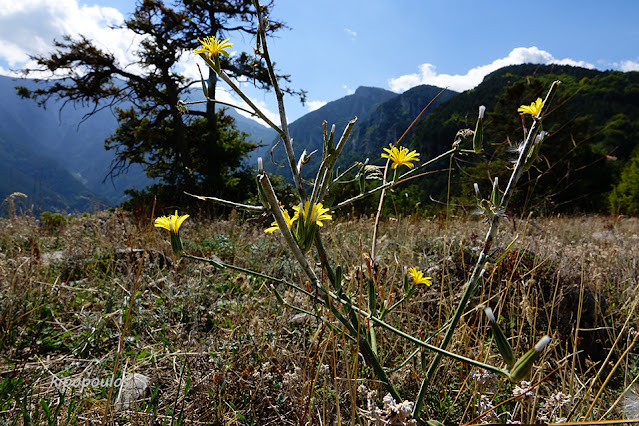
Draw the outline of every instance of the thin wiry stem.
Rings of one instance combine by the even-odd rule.
[[[376,244],[379,225],[384,199],[385,198],[386,188],[385,187],[381,189],[380,198],[375,220],[371,248],[371,258],[375,261]],[[442,89],[439,94],[432,99],[422,110],[401,136],[395,143],[394,146],[398,145],[432,104],[446,89]],[[387,183],[386,181],[390,159],[388,159],[384,168],[383,181],[382,187]]]
[[[203,196],[187,193],[189,192],[183,192],[187,195],[206,201],[212,201],[221,204],[236,208],[239,208],[245,210],[257,212],[262,212],[266,209],[262,206],[250,205],[239,203],[234,202],[210,196]]]
[[[275,73],[269,53],[267,44],[266,33],[266,18],[262,16],[260,6],[258,2],[254,1],[257,16],[259,39],[261,42],[262,57],[264,58],[266,65],[277,101],[281,125],[280,135],[283,140],[294,182],[302,202],[306,200],[306,194],[302,182],[300,171],[297,166],[294,152],[289,132],[282,91],[280,90],[278,79]]]
[[[397,182],[392,181],[388,182],[368,191],[346,200],[332,207],[334,209],[340,208],[367,197],[375,193],[394,186],[402,182],[407,180],[418,172],[442,159],[451,155],[460,149],[456,147],[408,171],[397,178]]]

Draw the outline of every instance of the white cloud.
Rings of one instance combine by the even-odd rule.
[[[402,92],[421,84],[428,84],[440,87],[447,87],[453,90],[461,92],[475,87],[482,82],[484,77],[490,73],[506,66],[528,63],[543,64],[553,64],[577,66],[588,68],[596,68],[592,64],[582,61],[576,61],[568,58],[562,59],[556,59],[548,52],[535,47],[526,48],[520,47],[512,50],[507,57],[496,60],[489,64],[473,68],[463,75],[438,74],[433,64],[425,63],[419,66],[420,73],[404,75],[390,80],[388,84],[391,90],[397,92]]]
[[[53,40],[61,41],[64,34],[77,38],[80,34],[93,41],[96,47],[111,53],[122,63],[131,63],[134,59],[134,52],[141,38],[128,29],[113,29],[112,26],[117,26],[123,23],[124,17],[117,9],[110,7],[88,6],[80,6],[77,0],[0,0],[0,60],[8,65],[9,70],[0,67],[0,74],[17,76],[16,70],[35,65],[29,60],[29,55],[41,55],[54,51]]]
[[[345,32],[350,36],[352,40],[355,40],[357,37],[357,32],[352,30],[348,28],[345,28]]]
[[[308,101],[307,104],[309,112],[314,111],[322,107],[328,103],[325,101],[321,101],[317,100],[315,101]]]
[[[142,38],[129,30],[112,28],[123,24],[125,17],[116,8],[80,5],[77,0],[0,0],[0,75],[15,76],[23,76],[18,71],[25,68],[34,68],[36,64],[28,56],[33,55],[44,55],[54,51],[53,40],[62,40],[62,36],[66,34],[76,37],[83,35],[94,43],[97,48],[113,54],[122,65],[133,64],[136,60],[135,53]],[[199,58],[187,51],[180,59],[174,70],[190,79],[199,80],[197,65]],[[236,95],[226,88],[223,82],[218,82],[216,97],[221,101],[240,106],[249,109],[247,105]],[[269,110],[264,102],[252,98],[252,100],[270,120],[279,123],[279,115]],[[127,67],[128,71],[136,73],[138,65],[134,64]],[[204,98],[197,90],[192,93],[195,99]],[[49,77],[49,74],[41,75],[34,73],[28,77]],[[208,71],[200,60],[200,65],[206,77]],[[243,115],[253,118],[250,114],[238,111]]]
[[[619,67],[621,71],[625,72],[632,71],[639,71],[639,62],[637,61],[633,61],[627,60],[629,61],[622,61]]]

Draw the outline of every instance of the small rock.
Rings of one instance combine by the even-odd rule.
[[[289,319],[289,324],[296,326],[301,326],[305,324],[308,319],[308,314],[304,313],[298,313]]]
[[[115,411],[120,411],[124,409],[132,408],[133,404],[144,395],[152,378],[138,373],[135,373],[131,375],[126,375],[122,381],[117,398],[115,402]]]

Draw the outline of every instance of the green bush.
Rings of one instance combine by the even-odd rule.
[[[613,189],[609,197],[610,206],[613,213],[639,216],[639,150],[637,150],[633,156],[626,164],[622,170],[619,182]]]
[[[60,227],[65,224],[67,220],[63,214],[59,213],[52,213],[49,211],[45,211],[40,215],[40,219],[42,226],[48,229],[56,229]]]

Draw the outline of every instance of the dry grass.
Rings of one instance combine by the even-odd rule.
[[[133,405],[110,405],[107,421],[113,424],[351,424],[366,421],[361,413],[382,403],[382,389],[352,343],[328,317],[324,323],[278,303],[270,281],[188,260],[171,261],[170,244],[161,230],[152,229],[145,258],[130,249],[144,249],[150,220],[137,220],[122,212],[78,217],[45,226],[27,215],[0,220],[0,424],[38,423],[91,424],[103,422],[109,387],[76,387],[63,393],[55,381],[70,378],[105,379],[111,374],[138,267],[143,262],[116,378],[135,373],[151,378],[145,391]],[[467,365],[445,359],[425,402],[425,417],[459,424],[475,419],[485,409],[505,402],[478,422],[494,419],[528,422],[565,417],[574,409],[573,419],[616,419],[624,416],[616,402],[638,372],[639,358],[635,349],[621,357],[632,340],[631,326],[637,329],[637,261],[639,257],[639,220],[627,218],[585,216],[506,221],[493,247],[504,250],[517,233],[521,236],[514,249],[500,264],[490,264],[481,288],[458,327],[451,351],[495,365],[500,365],[481,306],[491,305],[518,355],[528,350],[544,334],[550,334],[553,341],[528,380],[537,385],[527,396],[512,400],[514,386],[501,378],[492,384]],[[406,218],[381,223],[378,256],[384,298],[401,299],[404,268],[415,265],[434,277],[432,288],[425,287],[386,320],[415,336],[442,338],[436,332],[452,314],[479,249],[487,226],[473,218],[440,219]],[[187,252],[205,257],[216,256],[229,263],[305,285],[302,276],[276,236],[264,235],[265,221],[245,220],[234,214],[227,220],[188,219],[180,232]],[[365,218],[329,223],[321,230],[326,247],[336,264],[342,265],[353,299],[366,306],[356,278],[364,253],[371,249],[372,220]],[[403,398],[414,401],[421,381],[423,365],[433,354],[418,354],[390,375]],[[380,357],[388,370],[399,366],[415,348],[406,342],[379,329]],[[320,315],[328,315],[307,298],[279,288],[288,303]],[[551,413],[545,399],[558,392],[572,396],[567,405]]]

